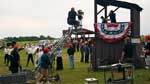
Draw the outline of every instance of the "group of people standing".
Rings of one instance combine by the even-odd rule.
[[[53,66],[53,64],[52,66],[54,60],[53,55],[56,55],[56,70],[62,70],[63,68],[62,56],[62,52],[60,48],[57,49],[55,53],[55,54],[51,52],[52,47],[53,47],[52,45],[48,46],[45,46],[44,45],[36,47],[36,55],[38,59],[36,60],[36,64],[37,66],[36,67],[39,72],[37,79],[37,83],[35,84],[42,84],[40,83],[44,81],[45,82],[47,83],[45,84],[50,84],[49,80],[48,76],[49,78],[49,72]],[[32,53],[28,53],[28,57],[29,59],[29,54],[30,54]],[[31,50],[29,49],[27,48],[27,50]],[[30,44],[29,47],[30,49]],[[28,65],[28,60],[27,63]],[[30,58],[32,58],[31,56]]]
[[[22,47],[15,43],[8,43],[4,49],[5,54],[4,57],[4,63],[8,66],[10,71],[13,73],[17,73],[22,70],[22,67],[20,63],[20,56],[19,51],[24,49],[26,54],[27,54],[27,61],[26,66],[27,68],[31,59],[31,61],[34,66],[35,64],[37,68],[38,66],[38,70],[40,74],[38,77],[37,84],[39,84],[43,81],[47,83],[45,84],[50,84],[48,78],[49,74],[49,70],[50,70],[52,66],[52,62],[51,55],[52,57],[51,48],[50,46],[34,46],[31,44],[24,44],[26,45]],[[56,61],[57,59],[56,64],[57,64],[56,66],[56,70],[62,70],[63,68],[62,57],[62,53],[61,49],[57,49],[56,54]],[[34,57],[38,59],[35,61]],[[36,56],[38,57],[35,57]]]
[[[70,69],[74,69],[74,56],[75,52],[79,52],[80,50],[80,62],[82,62],[89,63],[90,59],[89,61],[91,54],[92,56],[92,47],[93,45],[92,40],[87,40],[83,39],[85,40],[81,39],[79,40],[75,39],[71,41],[70,41],[67,51],[69,57],[69,61]]]
[[[33,55],[36,54],[37,58],[37,59],[35,63],[36,65],[36,69],[37,69],[39,73],[37,79],[37,83],[35,84],[42,84],[40,83],[44,81],[45,82],[47,83],[45,84],[50,84],[49,80],[48,76],[49,78],[49,72],[53,66],[53,64],[52,66],[54,60],[53,55],[56,55],[56,70],[63,70],[62,54],[62,51],[59,47],[56,51],[55,54],[51,52],[51,50],[53,46],[50,44],[51,45],[46,45],[32,46],[30,45],[26,46],[26,50],[28,55],[27,62],[27,67],[28,65],[30,60],[30,58],[34,66],[34,64]]]
[[[4,49],[5,54],[4,58],[4,62],[9,68],[12,73],[18,73],[20,68],[21,70],[22,68],[20,62],[20,56],[19,51],[23,49],[24,49],[26,54],[27,54],[27,60],[26,67],[30,66],[29,65],[30,60],[31,61],[33,65],[37,65],[36,67],[40,68],[38,70],[40,75],[39,75],[37,80],[37,84],[39,84],[43,81],[47,83],[45,84],[50,84],[48,80],[49,70],[52,66],[51,51],[51,47],[41,46],[34,46],[31,44],[27,44],[23,47],[20,46],[15,43],[16,44],[8,44]],[[69,59],[69,63],[70,69],[74,69],[75,67],[74,60],[74,56],[75,52],[81,51],[81,60],[79,61],[87,63],[89,62],[90,48],[90,41],[86,40],[82,40],[74,41],[76,40],[72,41],[71,40],[71,45],[69,45],[69,46],[66,53],[68,54]],[[63,70],[63,65],[62,52],[61,48],[58,48],[55,54],[56,56],[56,70]],[[34,59],[35,57],[33,56],[37,56],[37,59],[35,63]],[[77,47],[78,45],[78,49]]]

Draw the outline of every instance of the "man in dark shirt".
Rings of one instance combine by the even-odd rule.
[[[39,83],[43,81],[43,80],[46,81],[46,84],[50,84],[48,78],[49,73],[48,75],[48,69],[50,64],[50,60],[48,52],[49,52],[49,49],[48,48],[44,48],[43,50],[44,52],[42,56],[41,57],[41,65],[40,63],[41,70],[41,74],[42,74],[37,83],[37,84],[41,84]]]
[[[111,22],[112,23],[116,23],[116,15],[112,9],[109,14]]]
[[[69,45],[69,47],[67,51],[68,55],[69,55],[69,59],[70,69],[74,69],[74,56],[75,50],[72,45]]]
[[[125,44],[123,48],[121,59],[121,62],[133,63],[133,47],[134,47],[132,43],[131,44],[131,39],[127,37],[126,39],[125,37]]]
[[[150,56],[150,42],[147,42],[145,46],[144,45],[145,54],[146,58],[148,56]]]
[[[90,52],[88,43],[86,43],[85,46],[85,63],[88,63],[89,61],[89,54]]]
[[[79,24],[79,23],[76,19],[77,14],[74,8],[72,7],[70,11],[68,13],[67,23],[70,25],[78,26]]]
[[[146,43],[144,47],[145,59],[145,69],[150,69],[150,36],[147,36],[146,39]]]
[[[10,71],[13,73],[18,73],[19,69],[18,69],[20,65],[20,56],[18,52],[18,48],[20,48],[16,45],[14,45],[13,48],[14,48],[12,52],[11,51],[10,62],[11,60],[10,65]]]

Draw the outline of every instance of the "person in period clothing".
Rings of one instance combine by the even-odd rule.
[[[85,46],[85,63],[89,63],[89,54],[90,52],[88,43],[86,43]]]
[[[9,44],[7,44],[6,48],[4,48],[5,57],[4,58],[4,64],[5,62],[8,67],[10,62],[11,53],[13,49],[11,45]]]
[[[18,73],[20,65],[20,56],[18,50],[19,46],[18,48],[18,45],[14,45],[14,47],[12,48],[14,48],[11,53],[10,62],[10,68],[9,68],[12,73]]]
[[[7,45],[4,49],[4,64],[8,65],[7,64],[9,63],[8,54],[8,49],[7,51],[8,46]]]
[[[27,62],[26,66],[28,66],[30,60],[31,60],[33,65],[34,65],[34,59],[33,58],[34,50],[31,44],[29,44],[26,49],[27,51],[28,57],[27,58]]]
[[[80,51],[81,55],[80,62],[83,62],[85,57],[84,58],[85,50],[85,43],[86,42],[82,41],[80,43]]]
[[[62,70],[63,68],[62,53],[62,51],[59,47],[57,51],[56,54],[57,52],[56,57],[57,57],[56,60],[56,70]]]

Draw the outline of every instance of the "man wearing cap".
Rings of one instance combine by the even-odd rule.
[[[145,69],[149,69],[150,67],[150,36],[145,36],[146,41],[143,51],[145,54],[145,66],[146,64]]]
[[[18,47],[18,45],[14,45],[13,48],[12,52],[11,53],[10,62],[11,60],[10,65],[10,71],[13,73],[18,73],[19,70],[18,69],[20,65],[20,56],[18,52],[19,45]]]
[[[44,48],[43,50],[44,52],[42,56],[41,57],[41,61],[39,62],[41,62],[40,66],[41,68],[41,72],[40,70],[41,74],[41,77],[39,78],[37,83],[35,84],[41,84],[39,83],[43,81],[47,83],[45,84],[50,84],[50,83],[48,79],[48,69],[50,64],[50,60],[48,52],[49,52],[49,49],[48,48]]]

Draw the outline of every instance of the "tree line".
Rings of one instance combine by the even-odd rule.
[[[52,40],[56,38],[49,36],[40,35],[39,37],[37,36],[27,36],[13,37],[9,37],[5,38],[6,43],[7,42],[11,42],[15,41],[15,42],[28,41],[32,41],[45,40]]]

